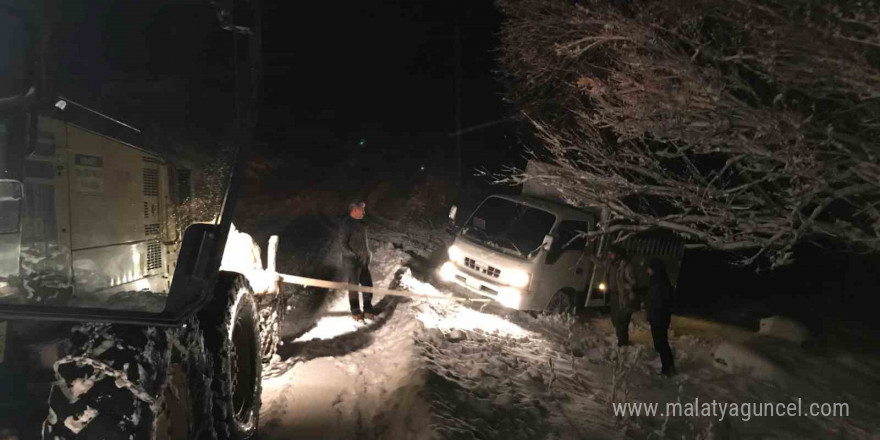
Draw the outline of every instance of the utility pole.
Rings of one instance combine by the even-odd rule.
[[[455,86],[454,84],[455,102],[455,109],[454,113],[455,121],[455,132],[458,133],[461,131],[461,95],[462,69],[461,56],[462,58],[461,42],[460,21],[456,21],[455,29],[454,42]],[[461,188],[462,180],[462,159],[461,134],[455,136],[456,147],[455,151],[457,167],[457,187]]]

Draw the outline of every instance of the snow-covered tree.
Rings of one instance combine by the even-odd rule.
[[[548,179],[576,203],[598,203],[609,207],[612,217],[604,233],[631,233],[660,226],[690,239],[691,246],[748,252],[743,264],[763,260],[775,266],[790,263],[795,243],[829,236],[858,250],[880,251],[880,46],[880,4],[866,1],[770,0],[498,0],[506,19],[501,31],[501,67],[509,86],[507,96],[533,125],[545,151],[538,153],[564,169],[559,175],[531,175],[513,170],[496,178],[502,183],[520,183],[527,179]]]

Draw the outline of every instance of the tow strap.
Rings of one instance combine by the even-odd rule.
[[[357,291],[382,295],[388,295],[406,297],[445,300],[449,300],[465,302],[490,302],[493,300],[486,298],[474,299],[442,295],[432,295],[416,293],[409,290],[401,290],[378,287],[371,287],[344,283],[278,273],[283,282],[289,284],[324,288],[331,289]]]

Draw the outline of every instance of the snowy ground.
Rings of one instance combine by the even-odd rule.
[[[289,310],[281,329],[282,344],[272,362],[264,367],[260,439],[512,439],[678,438],[727,439],[756,438],[848,438],[880,440],[880,366],[875,339],[859,329],[840,329],[842,334],[857,335],[863,346],[836,340],[812,340],[803,345],[772,335],[797,336],[798,332],[780,325],[761,334],[697,318],[674,317],[670,338],[680,375],[668,380],[658,376],[659,364],[643,314],[637,313],[630,331],[635,346],[617,349],[609,318],[596,311],[579,317],[533,315],[475,303],[378,297],[374,299],[385,311],[376,321],[360,325],[350,319],[346,297],[338,293],[287,286]],[[398,285],[426,294],[452,293],[432,281],[430,271],[442,260],[449,235],[440,228],[416,226],[375,219],[368,225],[374,252],[373,275],[378,286]],[[332,220],[316,216],[292,219],[281,235],[279,267],[283,272],[329,278],[333,273]],[[743,415],[697,413],[674,417],[615,414],[614,403],[659,403],[658,413],[663,413],[667,402],[746,404],[802,402],[805,411],[810,403],[847,403],[849,415],[835,417]],[[33,396],[43,409],[45,395],[34,392]],[[1,422],[0,439],[6,437]]]
[[[637,312],[631,331],[635,346],[617,349],[608,317],[595,313],[577,318],[526,314],[452,301],[376,298],[386,311],[375,323],[356,324],[349,318],[347,298],[329,293],[317,319],[285,338],[278,355],[264,371],[261,439],[315,438],[400,439],[421,438],[478,439],[675,438],[880,438],[880,408],[876,397],[880,391],[880,361],[871,354],[815,346],[805,348],[788,341],[698,319],[675,317],[670,338],[680,374],[672,379],[658,377],[659,360],[650,343],[650,334],[643,315]],[[426,270],[439,250],[442,256],[442,234],[377,225],[373,230],[375,258],[374,276],[380,286],[391,284],[399,267],[413,266],[416,277],[407,272],[396,279],[410,289],[427,293],[448,292],[427,282]],[[780,403],[797,402],[800,397],[805,409],[811,403],[847,403],[849,417],[781,417],[705,414],[674,417],[620,416],[614,414],[613,403],[658,402],[662,413],[667,402]]]

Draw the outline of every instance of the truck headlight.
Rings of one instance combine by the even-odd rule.
[[[439,274],[441,279],[445,282],[452,281],[455,275],[455,266],[452,262],[446,261],[441,267]]]
[[[512,286],[521,288],[525,287],[529,284],[530,278],[530,274],[522,270],[514,269],[507,269],[501,271],[500,277],[500,281],[504,283]]]
[[[506,307],[514,309],[519,309],[520,307],[521,298],[522,298],[520,293],[514,289],[507,287],[509,288],[502,288],[496,298],[499,303]]]
[[[448,253],[450,261],[461,262],[464,258],[464,254],[462,250],[457,246],[453,245],[448,248]]]

